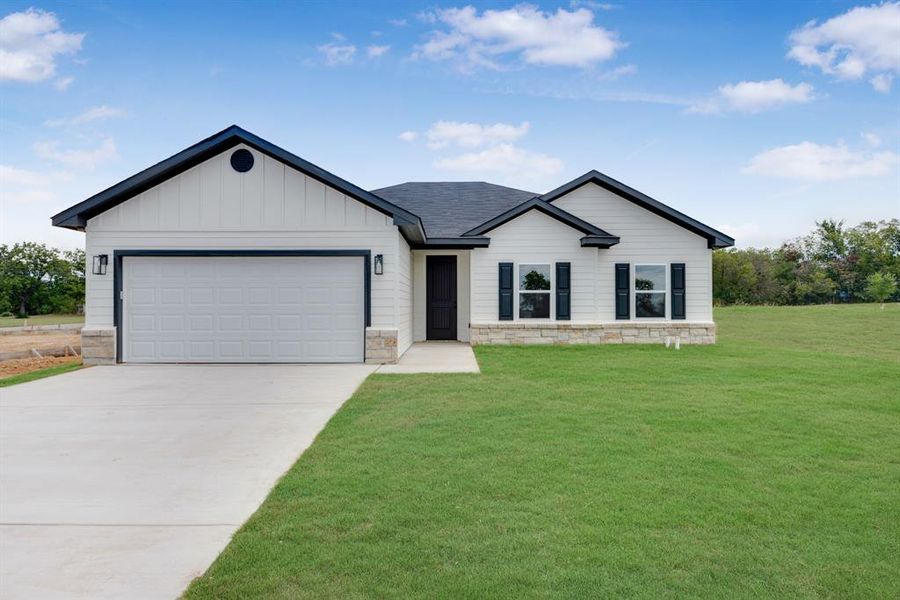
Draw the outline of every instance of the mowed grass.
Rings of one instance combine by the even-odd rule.
[[[48,325],[67,324],[84,323],[84,315],[56,314],[49,314],[47,315],[35,315],[27,318],[7,317],[0,317],[0,328],[7,327],[16,327],[28,325]]]
[[[79,360],[70,362],[36,370],[0,378],[0,388],[7,387],[73,371],[83,368],[84,366]]]
[[[582,598],[586,597],[707,598],[807,597],[900,598],[900,306],[718,309],[719,344],[711,347],[613,346],[587,347],[478,347],[483,375],[375,375],[347,402],[208,571],[186,591],[187,598]]]

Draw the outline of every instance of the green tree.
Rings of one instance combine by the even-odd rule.
[[[52,312],[73,312],[84,300],[84,286],[85,256],[82,250],[62,252],[37,243],[27,242],[11,245],[0,245],[0,310],[14,312],[22,316]]]
[[[717,302],[726,304],[747,303],[753,303],[755,299],[755,290],[758,280],[757,268],[753,263],[747,250],[741,250],[730,249],[714,252],[713,257],[713,297]]]
[[[897,282],[894,277],[887,273],[874,273],[867,278],[866,295],[881,304],[881,308],[883,311],[885,301],[896,293],[897,289]]]
[[[524,289],[529,290],[550,290],[550,282],[548,278],[536,270],[531,270],[524,276]]]
[[[75,313],[83,303],[85,292],[85,275],[86,259],[84,250],[79,249],[68,251],[63,251],[51,266],[48,282],[47,312],[62,313]]]
[[[46,294],[46,283],[52,264],[57,258],[56,253],[41,244],[26,242],[9,247],[5,245],[0,248],[3,263],[0,267],[0,284],[8,305],[20,316],[26,316],[31,312],[36,312]]]
[[[868,277],[874,273],[883,272],[890,274],[896,279],[900,279],[900,220],[895,219],[888,221],[866,221],[847,231],[847,239],[851,249],[851,253],[856,259],[857,280],[859,284],[858,292],[864,292]]]

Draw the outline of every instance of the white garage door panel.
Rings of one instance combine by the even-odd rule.
[[[364,347],[364,283],[363,260],[357,257],[125,257],[124,262],[124,303],[123,359],[127,362],[362,362]]]

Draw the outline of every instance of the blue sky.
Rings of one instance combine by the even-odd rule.
[[[0,19],[0,243],[30,239],[67,247],[83,245],[83,235],[49,227],[49,216],[234,123],[368,189],[411,180],[487,180],[541,193],[595,168],[736,237],[739,245],[774,245],[808,231],[817,219],[832,217],[849,222],[900,217],[900,56],[900,3],[871,4],[833,1],[783,3],[575,2],[555,3],[231,3],[5,2]]]

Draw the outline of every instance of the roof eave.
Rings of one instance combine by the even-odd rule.
[[[460,237],[428,238],[422,243],[413,246],[413,249],[470,249],[488,247],[490,243],[490,238],[479,236],[468,236],[466,237]]]
[[[713,238],[708,239],[708,247],[712,249],[721,249],[731,247],[735,245],[735,240],[728,236],[720,236]]]
[[[427,239],[422,222],[417,216],[415,219],[408,219],[394,216],[393,225],[397,226],[406,241],[411,245],[424,243]]]
[[[77,216],[68,217],[64,219],[57,220],[57,216],[51,217],[51,225],[77,231],[84,231],[86,226],[86,220],[76,215]]]
[[[594,247],[603,249],[607,249],[619,243],[620,242],[620,238],[616,236],[600,236],[588,235],[581,238],[580,242],[582,247]]]

